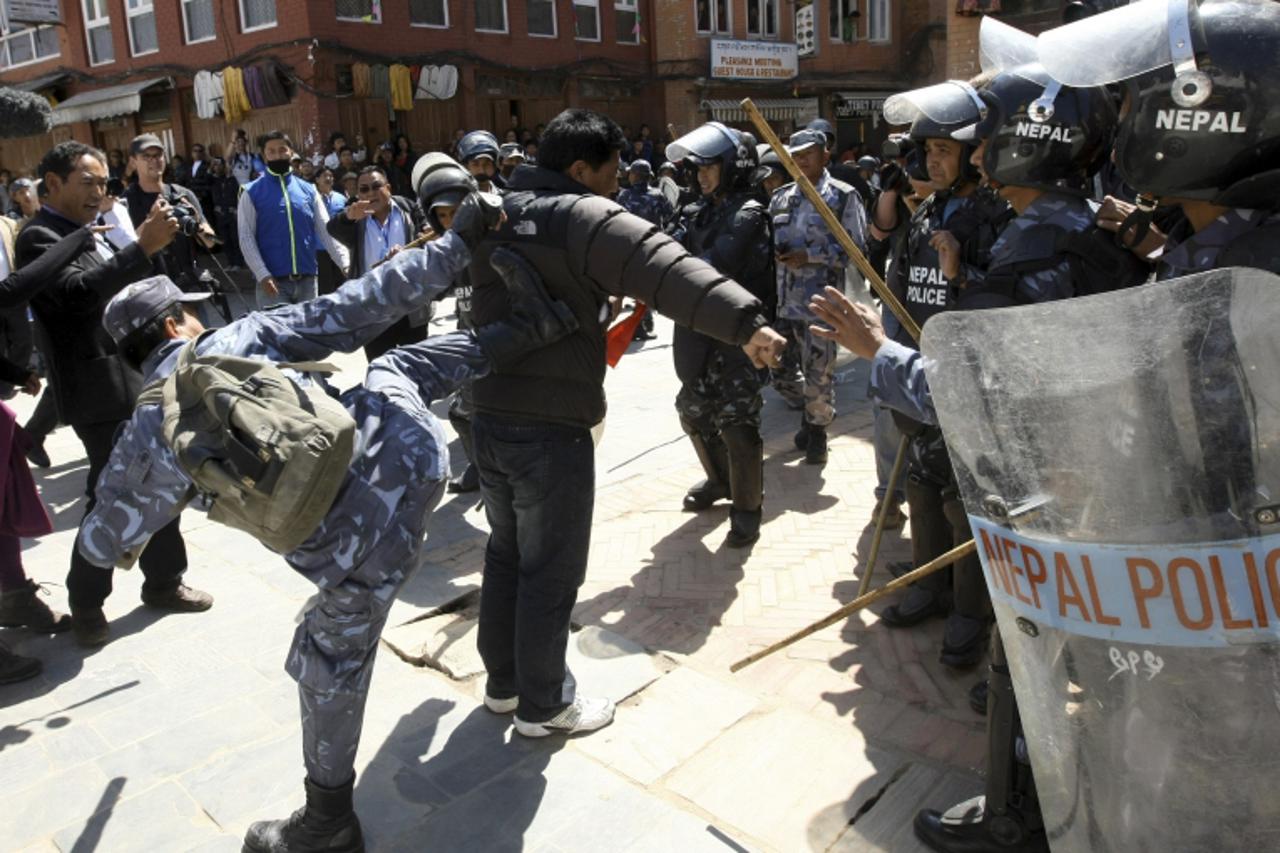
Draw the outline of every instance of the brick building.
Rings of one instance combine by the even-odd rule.
[[[836,121],[842,143],[864,141],[873,147],[886,132],[878,112],[885,95],[944,77],[947,0],[426,0],[63,0],[61,26],[17,27],[0,37],[0,82],[47,94],[55,103],[55,129],[45,136],[0,141],[0,166],[27,173],[54,142],[72,137],[107,148],[123,148],[137,132],[155,132],[182,153],[195,141],[221,151],[237,127],[253,136],[272,127],[284,129],[307,151],[321,148],[334,128],[374,143],[404,131],[420,150],[444,146],[458,128],[488,127],[501,135],[511,124],[531,129],[571,104],[599,109],[627,127],[651,123],[657,136],[669,122],[679,133],[712,117],[743,124],[732,104],[748,95],[769,104],[768,113],[782,132],[818,114]],[[273,63],[288,93],[283,104],[254,110],[231,126],[220,116],[200,118],[193,81],[198,72]],[[396,63],[452,69],[457,89],[442,99],[413,99],[413,110],[392,111],[387,98],[355,96],[355,68]],[[712,39],[729,39],[788,47],[801,40],[794,77],[777,81],[715,79],[710,73]]]
[[[254,135],[273,126],[287,130],[305,150],[322,147],[334,128],[376,142],[403,131],[422,149],[444,145],[458,128],[488,127],[501,134],[513,121],[531,128],[573,103],[605,110],[625,124],[643,120],[651,41],[640,8],[648,0],[294,0],[62,0],[63,26],[16,30],[0,39],[0,82],[41,92],[56,100],[54,131],[46,136],[0,141],[0,166],[27,172],[54,141],[71,137],[117,149],[140,131],[156,132],[182,152],[196,140],[221,149],[234,129],[221,117],[199,118],[192,79],[198,71],[273,61],[279,66],[290,95],[288,104],[253,111],[234,125]],[[457,72],[457,93],[444,100],[414,99],[412,111],[391,111],[386,98],[352,96],[352,65],[353,63],[452,66]]]
[[[888,132],[879,111],[888,95],[944,78],[947,0],[691,0],[664,3],[654,26],[654,75],[661,81],[662,114],[679,132],[713,117],[744,128],[749,127],[736,103],[750,95],[780,132],[787,132],[818,116],[834,121],[840,147],[861,142],[874,154]],[[798,46],[797,75],[774,81],[724,79],[710,76],[713,40],[728,39]]]

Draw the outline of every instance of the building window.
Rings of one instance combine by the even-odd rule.
[[[638,8],[638,0],[615,0],[615,10],[616,42],[620,44],[640,44],[640,20]]]
[[[275,0],[239,0],[242,26],[242,32],[246,32],[273,27],[277,25],[277,16]]]
[[[60,48],[56,29],[51,26],[40,26],[33,29],[27,25],[13,23],[8,31],[0,34],[0,68],[12,68],[42,61],[60,56]]]
[[[114,52],[107,0],[83,0],[83,6],[88,53],[91,67],[114,62]]]
[[[718,34],[727,35],[731,32],[729,6],[729,0],[695,0],[696,20],[696,31],[701,34]]]
[[[857,19],[859,15],[858,0],[831,0],[830,11],[830,39],[835,42],[852,43],[857,40]]]
[[[531,0],[526,4],[527,16],[527,28],[529,35],[540,37],[557,37],[558,33],[554,0]]]
[[[778,0],[747,0],[747,31],[749,36],[768,38],[776,38],[778,34]],[[833,0],[835,4],[841,0]]]
[[[891,38],[890,18],[892,9],[891,0],[868,0],[869,16],[867,34],[867,39],[872,42],[888,42]]]
[[[381,23],[381,0],[335,0],[336,16],[339,20],[373,23]]]
[[[151,0],[127,0],[126,8],[131,54],[137,56],[152,53],[158,51],[158,46],[154,10]]]
[[[410,0],[411,25],[416,26],[447,28],[449,24],[448,17],[448,8],[446,0]]]
[[[476,25],[476,31],[504,33],[508,32],[506,0],[475,0]]]
[[[182,8],[185,37],[188,44],[211,40],[215,38],[215,28],[213,4],[213,0],[182,0]]]
[[[585,41],[600,41],[599,0],[574,0],[573,6],[575,22],[575,39]]]

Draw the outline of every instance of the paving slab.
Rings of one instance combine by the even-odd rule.
[[[221,833],[218,827],[178,785],[170,782],[116,802],[104,797],[104,808],[86,820],[76,820],[54,834],[54,842],[62,851],[102,850],[137,851],[186,850],[216,840]],[[112,779],[123,791],[129,789],[123,778]]]
[[[757,706],[759,701],[755,696],[688,668],[680,668],[663,676],[620,706],[613,724],[588,738],[575,741],[575,747],[596,760],[642,785],[651,785],[686,761]]]
[[[664,785],[729,825],[735,826],[783,851],[824,850],[839,838],[850,820],[866,802],[880,791],[904,764],[904,758],[868,745],[854,729],[816,722],[812,717],[786,707],[750,715],[736,724],[669,776]]]

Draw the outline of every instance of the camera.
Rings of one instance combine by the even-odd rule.
[[[192,237],[198,232],[201,220],[197,212],[187,201],[176,201],[172,204],[170,216],[179,224],[180,233],[188,237]]]

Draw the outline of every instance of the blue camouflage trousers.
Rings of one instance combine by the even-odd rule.
[[[700,434],[712,436],[727,426],[739,424],[759,429],[763,402],[761,373],[740,352],[728,359],[719,350],[708,357],[706,366],[694,381],[682,385],[677,395],[675,405],[682,420]]]
[[[834,371],[837,353],[836,343],[814,336],[809,330],[809,320],[778,318],[773,327],[787,339],[787,346],[781,358],[779,367],[772,371],[772,385],[791,407],[804,409],[806,422],[812,426],[827,427],[835,417],[835,394]]]
[[[428,407],[457,376],[444,379],[432,360],[431,340],[421,344],[395,349],[370,364],[364,387],[377,396],[355,413],[358,421],[364,412],[378,411],[383,421],[378,440],[362,451],[370,457],[352,464],[357,473],[330,513],[349,517],[325,520],[325,525],[351,526],[350,537],[368,535],[359,529],[363,504],[395,505],[388,529],[378,530],[378,543],[337,583],[323,579],[296,631],[285,668],[298,684],[302,721],[304,759],[309,779],[327,787],[344,785],[354,776],[354,765],[376,653],[389,610],[402,586],[416,571],[429,517],[444,493],[444,478],[438,458],[444,447],[440,426]]]

